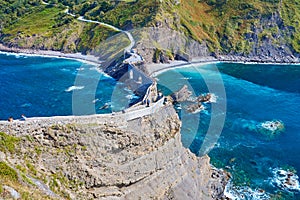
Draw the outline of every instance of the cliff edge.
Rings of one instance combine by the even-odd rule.
[[[66,117],[34,118],[24,121],[0,122],[1,140],[0,146],[1,154],[1,162],[18,175],[18,183],[29,188],[26,194],[38,191],[50,198],[81,199],[208,199],[218,199],[222,197],[224,188],[229,176],[224,172],[214,168],[210,165],[208,156],[198,158],[187,149],[182,146],[180,132],[181,123],[171,103],[164,106],[160,101],[148,108],[144,106],[137,108],[132,108],[124,113],[77,117],[73,116]],[[19,192],[14,182],[1,181],[1,188],[8,186]]]

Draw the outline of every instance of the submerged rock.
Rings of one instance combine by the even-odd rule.
[[[285,130],[285,127],[283,122],[279,120],[275,120],[271,121],[266,121],[259,124],[257,128],[258,128],[258,132],[267,136],[271,137],[271,138],[279,134]]]
[[[288,169],[286,170],[280,168],[276,168],[271,172],[273,172],[273,176],[274,176],[272,180],[272,184],[281,189],[285,191],[292,192],[300,192],[300,189],[299,178],[295,172],[291,170]]]

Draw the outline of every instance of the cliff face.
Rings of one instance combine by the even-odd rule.
[[[18,139],[14,151],[7,151],[7,147],[0,143],[3,161],[19,173],[39,180],[51,189],[55,193],[52,197],[79,199],[89,199],[94,198],[105,199],[215,199],[222,196],[223,190],[228,178],[224,172],[212,168],[207,156],[198,158],[182,146],[180,139],[180,122],[172,105],[161,106],[161,107],[143,111],[143,107],[138,113],[134,114],[130,111],[122,114],[81,117],[65,117],[33,119],[22,122],[1,122],[0,131]],[[37,188],[34,184],[29,187]]]
[[[171,44],[160,46],[160,39],[156,45],[159,48],[166,49],[176,54],[177,46],[184,52],[193,57],[202,57],[208,55],[219,57],[224,60],[241,60],[240,56],[243,56],[245,61],[292,62],[299,62],[299,24],[294,23],[300,19],[298,14],[300,7],[292,1],[254,1],[234,0],[230,1],[194,0],[179,1],[170,0],[163,1],[157,16],[155,25],[160,28],[172,29],[184,34],[191,41],[198,41],[198,46],[193,45],[189,42],[190,48],[181,42],[182,38],[177,37],[164,30],[166,40],[175,41]],[[195,52],[188,50],[194,48]]]
[[[281,18],[279,13],[275,12],[270,16],[265,17],[260,19],[260,23],[256,25],[252,25],[251,29],[252,33],[245,34],[245,40],[249,41],[252,45],[251,49],[248,56],[253,57],[257,56],[263,59],[272,58],[276,61],[281,61],[283,58],[285,62],[290,62],[298,60],[294,57],[296,56],[299,57],[298,53],[294,50],[291,44],[287,43],[288,38],[293,37],[294,28],[289,26],[285,25],[282,18]]]
[[[267,0],[234,0],[230,1],[198,0],[189,0],[181,1],[177,0],[151,1],[140,0],[132,2],[117,2],[105,1],[106,3],[88,0],[84,3],[73,3],[66,1],[58,0],[61,4],[45,5],[38,1],[33,5],[27,2],[19,3],[20,9],[4,9],[1,15],[4,20],[0,24],[0,42],[6,46],[13,47],[62,51],[67,52],[80,52],[92,54],[98,51],[102,54],[106,54],[111,48],[105,43],[118,33],[102,25],[81,22],[74,17],[67,14],[65,9],[69,6],[70,11],[78,16],[82,15],[87,19],[96,20],[110,24],[114,26],[135,32],[136,46],[147,62],[166,62],[173,59],[179,59],[188,60],[193,57],[204,57],[210,55],[217,56],[229,56],[224,59],[239,60],[238,56],[242,56],[248,61],[299,62],[300,44],[300,26],[298,22],[300,18],[300,5],[291,0],[282,1],[278,0],[271,1]],[[2,0],[5,5],[10,5],[9,1]],[[117,40],[112,41],[116,44],[120,42]],[[26,15],[19,14],[22,10]]]

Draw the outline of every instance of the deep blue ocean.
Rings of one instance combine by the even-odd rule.
[[[300,65],[243,64],[234,63],[216,63],[173,69],[157,75],[160,90],[165,94],[169,94],[180,89],[183,85],[187,85],[195,97],[202,93],[213,93],[216,97],[216,103],[204,103],[205,109],[197,113],[189,113],[186,109],[190,102],[175,105],[182,121],[182,141],[184,145],[197,155],[207,153],[211,158],[211,163],[218,168],[222,168],[231,173],[231,181],[226,188],[227,196],[233,199],[300,199],[299,174],[300,176]],[[273,132],[262,125],[278,121],[283,126]]]
[[[182,144],[197,155],[208,153],[214,166],[225,169],[232,174],[230,183],[226,188],[226,195],[234,199],[300,199],[300,188],[299,184],[300,164],[300,65],[274,65],[260,64],[216,63],[173,69],[158,75],[159,88],[165,94],[170,94],[186,84],[193,93],[193,97],[209,92],[216,96],[216,102],[204,104],[205,109],[197,113],[189,113],[186,109],[190,102],[181,103],[176,105],[177,112],[182,120]],[[42,116],[77,115],[100,113],[108,113],[126,108],[134,95],[120,83],[98,70],[97,66],[67,59],[9,54],[0,54],[0,97],[0,119],[5,120],[11,116],[16,120],[24,113],[27,117]],[[279,122],[285,127],[275,132],[264,129],[262,124],[275,121]]]
[[[126,89],[122,84],[98,70],[97,66],[80,62],[75,60],[56,58],[1,53],[0,56],[0,94],[1,98],[0,105],[0,120],[6,120],[11,116],[15,119],[19,119],[23,113],[26,117],[45,116],[80,115],[99,113],[109,113],[113,111],[118,111],[128,106],[130,99],[134,97],[131,91]]]

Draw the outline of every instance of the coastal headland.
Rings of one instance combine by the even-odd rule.
[[[182,146],[180,136],[181,123],[171,103],[163,104],[163,98],[149,107],[142,105],[129,109],[119,113],[89,116],[74,116],[39,118],[31,118],[24,121],[0,122],[0,131],[18,139],[19,141],[12,152],[2,152],[2,161],[6,162],[20,174],[24,173],[15,166],[25,166],[30,163],[31,168],[26,170],[26,177],[33,177],[39,180],[43,180],[48,192],[51,191],[54,195],[50,198],[62,198],[67,197],[74,199],[96,198],[101,199],[147,199],[151,198],[166,199],[216,199],[222,197],[224,189],[229,177],[224,171],[213,168],[209,163],[209,156],[197,157]],[[36,183],[32,187],[41,189]]]
[[[25,175],[26,179],[33,183],[33,188],[49,198],[60,198],[83,199],[89,198],[108,199],[120,199],[137,198],[146,199],[152,198],[165,199],[222,199],[225,187],[229,179],[230,175],[223,171],[215,168],[210,164],[208,156],[198,157],[182,146],[180,136],[181,123],[170,101],[164,106],[162,98],[159,102],[153,101],[149,107],[140,103],[119,113],[85,116],[68,116],[40,118],[30,118],[25,121],[0,122],[0,131],[19,140],[13,152],[1,151],[2,161],[8,163],[10,168],[14,169],[19,176]],[[143,70],[133,64],[134,72],[139,74],[133,82],[139,82],[140,73],[151,81],[143,88],[145,96],[149,95],[149,91],[153,86],[152,81],[156,74],[175,67],[182,67],[194,64],[223,61],[215,57],[208,56],[200,58],[195,58],[190,61],[170,61],[170,63],[148,63],[143,65]],[[46,51],[12,48],[1,45],[1,51],[37,55],[61,57],[86,61],[99,65],[103,62],[96,56],[78,54],[69,54],[53,51]],[[227,61],[234,61],[239,58],[227,56]],[[17,166],[25,166],[22,172]],[[128,68],[124,72],[130,76]],[[121,66],[131,64],[122,62]],[[139,83],[137,88],[144,83]],[[254,62],[262,62],[260,59]],[[153,95],[157,95],[156,91]]]
[[[167,102],[163,99],[157,100],[157,93],[156,84],[153,78],[149,77],[150,73],[145,73],[134,65],[144,60],[136,59],[138,55],[130,50],[125,51],[128,55],[115,67],[108,66],[102,69],[110,75],[128,84],[130,89],[137,89],[144,102],[150,102],[149,108],[141,102],[119,113],[85,116],[75,116],[36,118],[30,118],[23,121],[16,120],[12,122],[0,122],[0,131],[16,139],[17,142],[12,152],[1,151],[2,162],[9,163],[7,167],[14,170],[18,175],[32,183],[35,193],[41,193],[49,198],[60,198],[83,199],[89,198],[108,199],[147,199],[151,198],[166,199],[174,198],[179,199],[213,199],[222,198],[229,176],[226,172],[214,168],[209,162],[209,156],[197,157],[182,146],[180,132],[181,123],[171,102]],[[67,54],[54,51],[47,51],[5,47],[1,45],[1,51],[37,55],[61,57],[91,62],[97,65],[104,63],[96,56],[76,54]],[[21,171],[19,166],[24,166]]]
[[[0,122],[0,159],[1,175],[0,189],[10,198],[28,197],[36,199],[106,199],[225,199],[224,191],[230,177],[227,172],[213,167],[208,156],[197,157],[182,145],[180,132],[181,122],[171,102],[164,102],[164,98],[157,101],[157,90],[154,78],[157,73],[176,67],[188,66],[192,64],[223,61],[230,62],[299,63],[299,53],[298,32],[294,33],[293,22],[282,18],[286,16],[285,3],[281,11],[269,4],[269,11],[258,17],[254,16],[257,10],[246,11],[245,17],[251,24],[236,17],[227,19],[222,16],[225,12],[217,9],[219,15],[205,16],[210,14],[207,10],[211,5],[198,1],[196,6],[190,9],[188,1],[163,1],[159,4],[155,2],[150,7],[154,7],[149,16],[143,18],[153,20],[149,22],[143,21],[143,25],[154,26],[142,31],[141,41],[135,41],[136,33],[126,32],[137,24],[138,15],[122,24],[113,22],[115,26],[105,23],[100,22],[93,18],[91,12],[86,15],[92,19],[85,19],[78,10],[75,16],[67,9],[46,4],[36,11],[37,15],[47,18],[47,12],[52,18],[48,19],[51,29],[49,38],[34,25],[29,29],[19,30],[22,25],[31,22],[31,18],[25,18],[14,27],[4,28],[1,37],[0,50],[4,52],[60,57],[79,60],[92,63],[117,80],[124,82],[141,97],[140,102],[121,112],[101,115],[48,117],[44,118],[34,117],[24,121]],[[98,46],[100,41],[88,36],[90,32],[103,34],[101,39],[108,39],[109,32],[125,34],[128,45],[118,52],[111,52],[113,56],[108,59],[99,56],[102,52],[94,53],[89,48]],[[203,19],[217,18],[214,22],[197,23],[198,9],[204,15]],[[227,20],[227,25],[215,31],[215,21],[218,25],[218,18]],[[58,18],[64,20],[65,24],[50,23]],[[54,48],[53,40],[61,43]],[[82,50],[86,54],[61,52],[78,52]],[[185,15],[188,8],[192,15]],[[235,27],[241,27],[240,31],[235,31]],[[103,47],[109,49],[110,42]],[[248,20],[250,17],[259,22]],[[61,30],[55,34],[52,30]],[[149,106],[143,104],[149,100]],[[37,28],[37,33],[30,32]],[[61,40],[68,36],[68,40]],[[34,11],[30,16],[35,16]],[[118,11],[118,5],[114,9]]]

